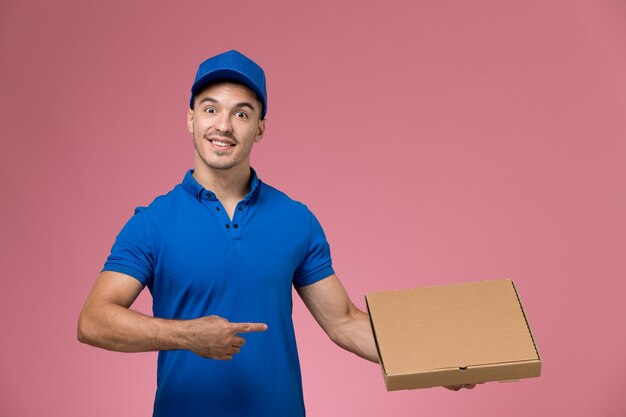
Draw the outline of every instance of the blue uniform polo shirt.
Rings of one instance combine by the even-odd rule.
[[[202,358],[189,351],[159,351],[154,417],[231,416],[305,416],[300,369],[292,320],[292,288],[311,284],[333,274],[329,246],[319,223],[307,207],[259,180],[252,168],[251,191],[237,206],[232,221],[212,191],[204,189],[192,176],[193,170],[187,172],[182,182],[167,194],[156,198],[148,207],[139,207],[117,237],[103,269],[127,274],[139,280],[153,295],[153,316],[168,319],[190,319],[210,315],[221,316],[232,322],[261,322],[269,324],[266,332],[245,334],[246,344],[230,362]]]

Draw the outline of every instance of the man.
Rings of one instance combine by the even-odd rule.
[[[250,154],[254,144],[262,140],[266,125],[267,97],[264,72],[258,65],[237,51],[230,51],[208,59],[200,65],[193,85],[188,116],[188,130],[193,136],[195,151],[195,168],[187,172],[182,183],[144,208],[138,208],[117,237],[106,263],[81,312],[78,327],[78,339],[82,342],[110,350],[130,352],[159,351],[154,416],[301,416],[305,415],[299,365],[291,315],[293,285],[317,321],[336,344],[370,361],[379,362],[367,314],[354,307],[332,268],[329,246],[319,223],[306,207],[262,182],[250,166]],[[143,315],[129,308],[146,285],[153,296],[153,317]]]

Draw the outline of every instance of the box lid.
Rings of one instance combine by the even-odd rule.
[[[515,289],[511,279],[461,284],[374,293],[367,294],[366,299],[385,375],[405,375],[449,368],[459,369],[495,364],[539,360],[539,356]]]

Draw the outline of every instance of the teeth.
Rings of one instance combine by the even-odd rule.
[[[211,142],[218,146],[224,146],[222,147],[231,146],[229,143],[222,142],[214,140]]]

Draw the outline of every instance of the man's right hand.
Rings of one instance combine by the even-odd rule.
[[[255,332],[262,332],[267,330],[267,325],[263,323],[232,323],[222,317],[216,316],[207,316],[185,321],[185,332],[187,336],[187,349],[192,351],[202,357],[220,360],[231,360],[234,354],[237,354],[245,343],[245,339],[237,334]]]

